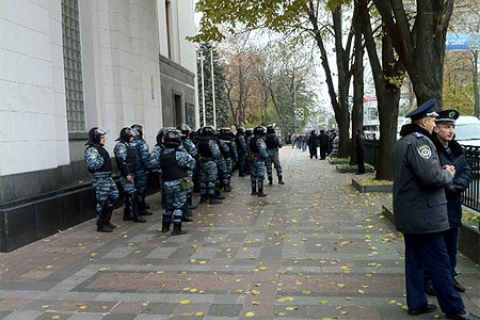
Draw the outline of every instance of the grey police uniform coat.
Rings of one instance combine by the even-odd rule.
[[[447,202],[444,187],[452,182],[452,174],[442,168],[438,156],[435,146],[428,136],[428,132],[415,125],[407,125],[402,128],[403,137],[396,143],[394,151],[394,173],[393,202],[396,228],[404,234],[420,234],[440,232],[449,229],[447,209]]]

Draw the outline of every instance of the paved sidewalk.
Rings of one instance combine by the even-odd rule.
[[[115,212],[114,222],[119,226],[112,234],[96,233],[93,220],[7,254],[0,254],[0,320],[45,320],[49,319],[74,320],[123,320],[196,319],[412,319],[404,309],[405,297],[403,255],[403,242],[391,224],[381,216],[381,205],[391,202],[391,195],[381,194],[361,195],[350,186],[351,175],[336,173],[328,162],[308,159],[308,154],[286,146],[281,153],[285,174],[286,186],[266,187],[267,198],[251,197],[249,178],[234,178],[234,188],[222,205],[201,207],[195,211],[196,222],[183,226],[189,234],[173,237],[160,233],[160,214],[149,217],[146,224],[123,223],[120,211]],[[464,297],[467,307],[480,314],[480,268],[469,260],[459,258],[460,282],[468,287]],[[149,198],[153,210],[159,214],[159,200],[157,195]],[[443,318],[442,313],[419,316],[425,319]]]

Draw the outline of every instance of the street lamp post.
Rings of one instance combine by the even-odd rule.
[[[216,115],[216,109],[215,90],[215,84],[214,69],[213,48],[212,46],[210,51],[211,55],[211,68],[212,86],[212,96],[213,114],[213,124],[215,128],[217,126]]]
[[[200,52],[201,71],[201,75],[202,91],[202,101],[203,119],[203,126],[206,126],[206,114],[205,99],[205,95],[204,76],[204,61],[205,59],[203,55],[203,52]]]

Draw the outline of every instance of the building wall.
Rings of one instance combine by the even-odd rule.
[[[84,0],[80,2],[83,21],[82,25],[82,55],[91,58],[93,63],[84,63],[85,86],[85,103],[87,122],[87,128],[99,125],[105,127],[110,133],[107,140],[107,149],[111,151],[114,145],[114,141],[122,127],[136,123],[145,126],[145,138],[149,144],[153,144],[158,130],[162,125],[161,98],[159,64],[159,36],[156,0],[120,0],[116,1],[100,0]],[[89,17],[93,17],[89,23]]]
[[[62,28],[62,0],[0,0],[0,213],[0,251],[11,250],[91,218],[95,215],[94,195],[83,157],[87,135],[84,131],[68,132]],[[115,141],[121,128],[136,123],[145,126],[145,137],[150,146],[154,146],[158,129],[164,126],[163,109],[171,110],[171,105],[162,105],[162,90],[167,86],[169,94],[182,91],[182,104],[194,100],[193,73],[187,68],[195,62],[194,46],[182,40],[176,42],[176,60],[161,58],[161,41],[165,23],[161,0],[79,0],[79,17],[85,129],[100,125],[108,130],[106,149],[112,154]],[[176,17],[173,32],[179,35],[193,30],[193,13],[189,21],[177,22],[187,18]],[[158,177],[150,176],[150,193],[158,189]],[[179,0],[183,6],[189,3],[193,9],[192,0]],[[178,8],[172,5],[174,15],[179,13]],[[167,66],[162,74],[161,65]]]
[[[60,1],[0,0],[0,101],[0,176],[48,169],[69,163],[68,141],[63,63],[62,30],[62,18]]]

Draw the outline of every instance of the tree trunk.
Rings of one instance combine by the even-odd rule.
[[[474,113],[476,117],[480,117],[480,98],[478,82],[478,66],[479,52],[477,51],[472,51],[473,55],[473,83],[475,98],[475,104]]]
[[[338,126],[339,143],[338,148],[338,157],[341,158],[347,158],[349,155],[349,134],[350,120],[350,116],[349,112],[343,112],[345,113],[341,113],[337,116],[336,114],[335,116]],[[344,137],[342,140],[342,136]]]
[[[376,173],[376,180],[393,180],[393,174],[392,157],[394,146],[397,140],[397,130],[399,110],[400,89],[396,90],[386,91],[382,98],[378,100],[378,107],[380,123],[380,153],[378,167]]]
[[[352,141],[350,149],[350,164],[352,165],[356,164],[356,159],[355,144],[353,140],[357,129],[363,131],[363,123],[364,109],[363,105],[364,87],[364,67],[363,63],[364,55],[364,47],[362,41],[362,27],[361,29],[362,21],[361,16],[358,12],[357,8],[355,8],[354,13],[354,45],[355,59],[353,67],[353,82],[354,98],[352,114]]]
[[[326,81],[330,98],[338,126],[339,141],[338,154],[339,157],[348,157],[349,153],[349,135],[350,117],[348,105],[348,94],[351,76],[351,72],[349,69],[350,50],[352,41],[352,32],[350,32],[346,44],[346,49],[343,48],[343,41],[342,18],[340,5],[336,10],[332,11],[334,28],[336,54],[338,74],[338,97],[335,91],[332,74],[329,63],[327,51],[324,45],[321,29],[319,28],[318,19],[313,1],[309,1],[306,8],[308,16],[312,26],[312,31],[321,55],[321,63],[325,73]]]
[[[376,179],[381,180],[392,180],[393,176],[392,157],[393,150],[396,140],[399,109],[399,102],[401,89],[402,77],[404,69],[403,65],[396,57],[394,50],[391,36],[387,30],[383,29],[382,45],[381,52],[381,63],[372,30],[370,14],[369,13],[366,0],[357,0],[358,9],[362,17],[362,29],[371,66],[376,92],[380,123],[380,156],[376,175]]]
[[[437,98],[437,110],[441,110],[443,105],[443,74],[446,34],[453,10],[454,0],[432,0],[416,1],[417,10],[413,24],[411,24],[412,18],[407,15],[406,7],[401,0],[373,0],[382,18],[383,23],[392,40],[393,44],[411,79],[417,99],[417,104],[420,105],[432,98]]]
[[[340,134],[339,139],[339,148],[338,150],[340,158],[347,158],[349,155],[349,149],[350,133],[349,135],[350,119],[348,99],[351,78],[350,59],[351,31],[346,45],[346,49],[343,48],[343,26],[342,28],[343,17],[341,7],[340,5],[337,9],[332,12],[333,24],[335,39],[336,56],[338,75],[338,100],[340,108],[339,112],[343,127],[339,127]],[[347,124],[344,123],[345,119]]]

